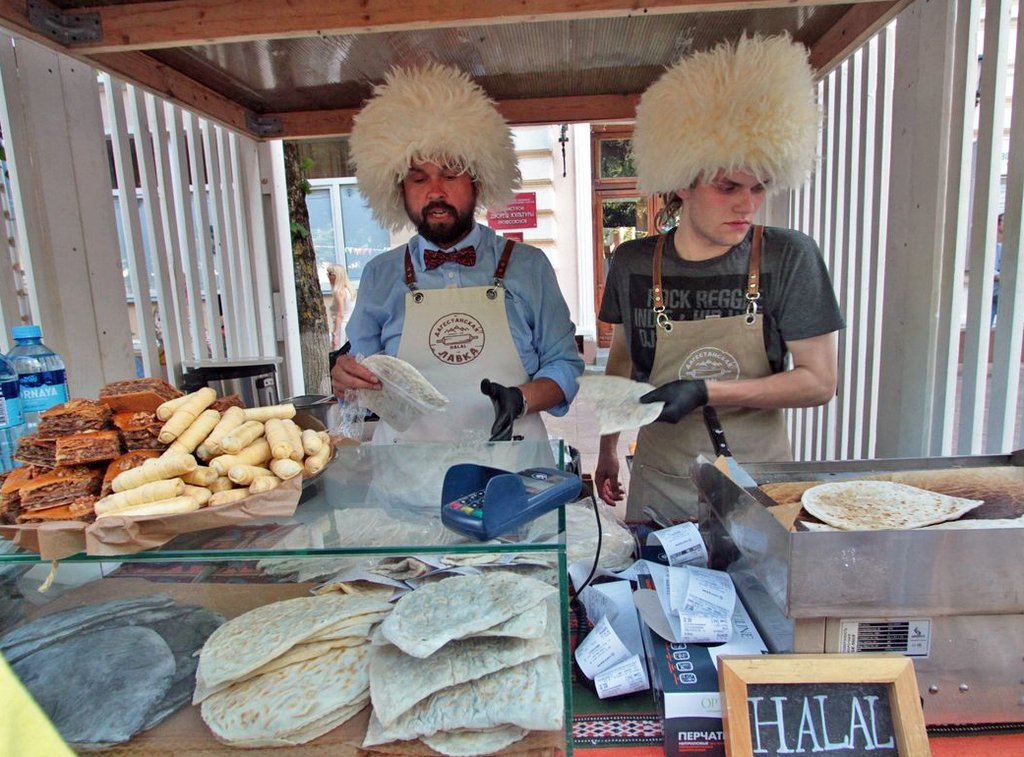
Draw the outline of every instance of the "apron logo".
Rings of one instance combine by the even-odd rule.
[[[738,360],[728,352],[714,347],[702,347],[690,353],[682,362],[677,376],[682,379],[723,380],[734,380],[740,378],[740,368]]]
[[[451,365],[459,365],[471,362],[482,353],[485,341],[485,335],[483,327],[479,320],[465,313],[452,313],[442,317],[430,329],[428,340],[429,347],[434,356],[442,362]]]

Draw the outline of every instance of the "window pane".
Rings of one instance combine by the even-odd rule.
[[[390,236],[387,230],[377,224],[357,187],[353,185],[345,185],[340,187],[344,235],[344,254],[350,280],[356,284],[360,278],[363,268],[368,261],[377,255],[389,249],[390,245]]]
[[[636,171],[631,150],[631,139],[608,139],[599,141],[600,167],[600,178],[604,179],[613,178],[632,178],[636,176]]]
[[[649,228],[648,207],[646,198],[622,198],[620,199],[606,199],[602,201],[602,227],[603,253],[605,260],[604,272],[606,277],[609,265],[616,249],[622,242],[646,236]]]
[[[312,190],[306,197],[306,203],[309,217],[311,236],[317,261],[318,272],[322,273],[327,265],[336,262],[335,232],[333,222],[330,200],[330,190],[325,188]],[[325,273],[320,282],[325,289],[329,289]]]

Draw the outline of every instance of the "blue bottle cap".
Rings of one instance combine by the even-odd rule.
[[[42,333],[40,326],[32,324],[34,325],[13,326],[11,332],[14,339],[41,338]]]

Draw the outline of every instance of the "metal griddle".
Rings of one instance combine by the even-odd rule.
[[[963,487],[983,486],[986,479],[1020,480],[1021,488],[1001,486],[972,517],[1005,518],[1024,511],[1024,451],[1003,455],[817,463],[775,463],[742,465],[759,486],[742,488],[707,460],[699,459],[690,468],[701,498],[701,527],[708,544],[713,567],[729,570],[772,652],[827,653],[866,651],[900,651],[914,659],[927,724],[1024,723],[1024,529],[932,530],[837,532],[788,531],[767,508],[777,504],[758,487],[779,482],[821,482],[859,478],[936,479],[950,483],[957,496],[967,496]],[[985,492],[978,489],[975,498],[985,499]]]

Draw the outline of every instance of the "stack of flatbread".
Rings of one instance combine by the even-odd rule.
[[[242,747],[293,746],[309,742],[347,721],[368,703],[368,640],[372,629],[391,611],[391,604],[378,598],[335,593],[271,603],[234,618],[211,635],[201,651],[193,703],[201,703],[201,715],[219,742]]]
[[[539,580],[499,570],[480,574],[455,576],[422,586],[402,598],[382,624],[370,649],[369,673],[372,711],[363,747],[371,747],[396,741],[419,739],[436,752],[451,756],[490,754],[524,738],[530,730],[560,730],[563,726],[564,709],[560,657],[560,626],[556,588]]]
[[[959,498],[894,482],[869,480],[831,482],[809,488],[800,496],[803,509],[829,526],[843,530],[913,529],[954,520],[983,504],[982,500]]]
[[[640,397],[656,388],[652,385],[622,377],[605,375],[582,376],[578,381],[581,395],[594,409],[599,421],[599,432],[603,435],[639,428],[652,422],[659,416],[664,407],[664,402],[640,403]]]
[[[49,614],[21,626],[0,637],[0,651],[66,741],[76,748],[89,749],[115,745],[129,740],[137,733],[154,727],[187,703],[194,685],[196,666],[195,653],[225,618],[200,606],[179,604],[163,593],[150,596],[93,604]]]

